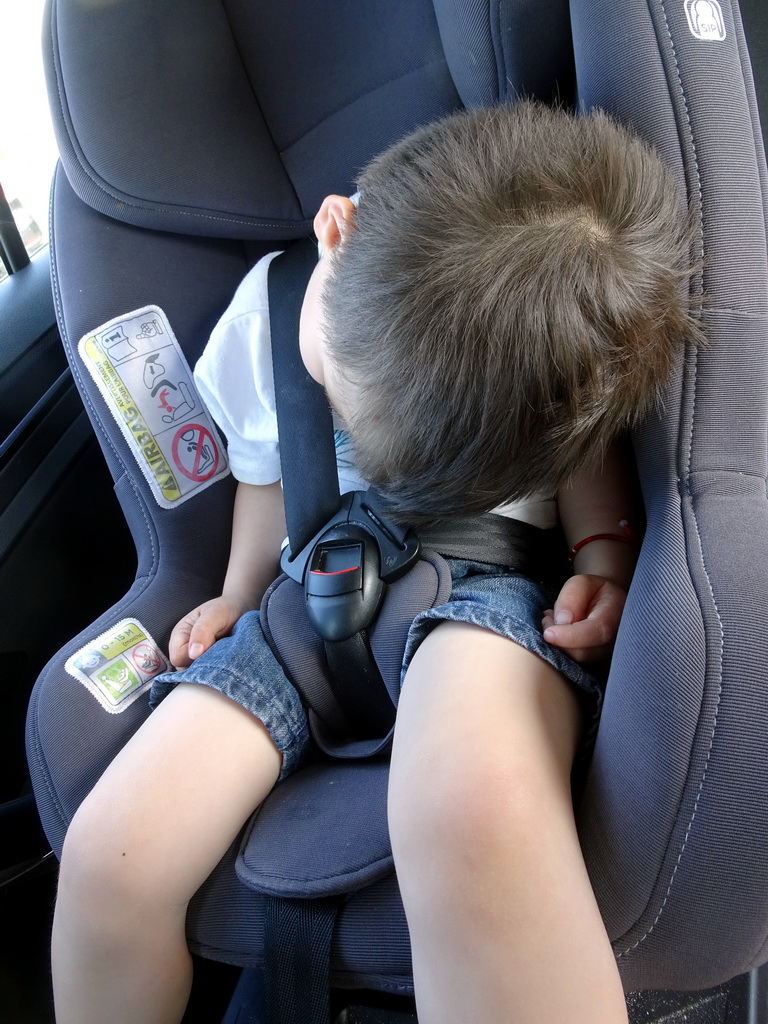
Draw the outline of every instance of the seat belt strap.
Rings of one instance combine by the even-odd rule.
[[[441,521],[418,530],[422,545],[438,552],[443,556],[506,566],[532,579],[559,589],[568,574],[567,550],[561,528],[540,528],[524,522],[493,513]]]
[[[324,644],[329,673],[330,685],[352,729],[352,733],[356,738],[363,739],[386,736],[395,723],[396,709],[371,649],[368,632],[364,630],[345,640]]]
[[[340,499],[332,414],[324,389],[309,374],[302,360],[298,341],[301,308],[308,281],[317,263],[317,247],[310,238],[292,244],[270,262],[268,274],[268,293],[272,357],[285,510],[289,542],[292,552],[299,552],[337,511]]]
[[[268,293],[271,341],[283,491],[289,546],[286,555],[298,556],[339,511],[341,502],[338,480],[332,413],[324,390],[308,373],[301,357],[299,340],[300,312],[308,281],[317,263],[317,248],[307,239],[295,243],[271,261],[268,273]],[[395,710],[363,630],[342,643],[326,642],[326,652],[334,693],[354,729],[364,736],[386,735],[394,721]],[[400,527],[394,527],[396,544],[402,544]]]
[[[266,1024],[328,1024],[330,1017],[330,965],[332,936],[341,901],[339,897],[308,899],[287,899],[272,897],[267,902],[264,942],[264,967],[266,994]]]

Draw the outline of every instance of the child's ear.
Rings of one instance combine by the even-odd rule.
[[[322,250],[326,252],[332,250],[345,236],[349,229],[354,226],[355,206],[349,198],[335,195],[330,195],[324,199],[320,209],[314,220],[314,229]]]

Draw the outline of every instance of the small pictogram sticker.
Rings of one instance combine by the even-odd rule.
[[[219,455],[216,442],[211,433],[205,426],[197,423],[190,423],[179,429],[173,439],[172,448],[173,460],[176,467],[186,478],[197,483],[206,481],[215,474],[219,461]]]
[[[723,12],[719,0],[685,0],[685,9],[689,27],[692,34],[697,38],[704,41],[721,41],[726,39],[726,27]]]

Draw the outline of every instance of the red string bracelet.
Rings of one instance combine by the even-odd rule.
[[[588,544],[594,541],[603,540],[614,541],[627,544],[636,548],[637,543],[633,533],[627,520],[621,520],[618,525],[622,528],[623,532],[621,534],[615,533],[600,533],[586,537],[574,544],[569,553],[569,565],[573,567],[574,560],[579,551]]]

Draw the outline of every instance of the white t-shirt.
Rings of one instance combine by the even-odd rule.
[[[272,253],[259,261],[241,282],[229,306],[217,324],[194,371],[195,382],[206,405],[227,439],[229,461],[233,474],[238,481],[251,484],[270,484],[281,478],[270,338],[267,275],[269,264],[277,253]],[[553,498],[533,499],[507,504],[493,511],[546,528],[556,524],[556,506]],[[365,490],[368,485],[358,474],[352,460],[349,438],[339,422],[335,420],[335,435],[340,491]]]

